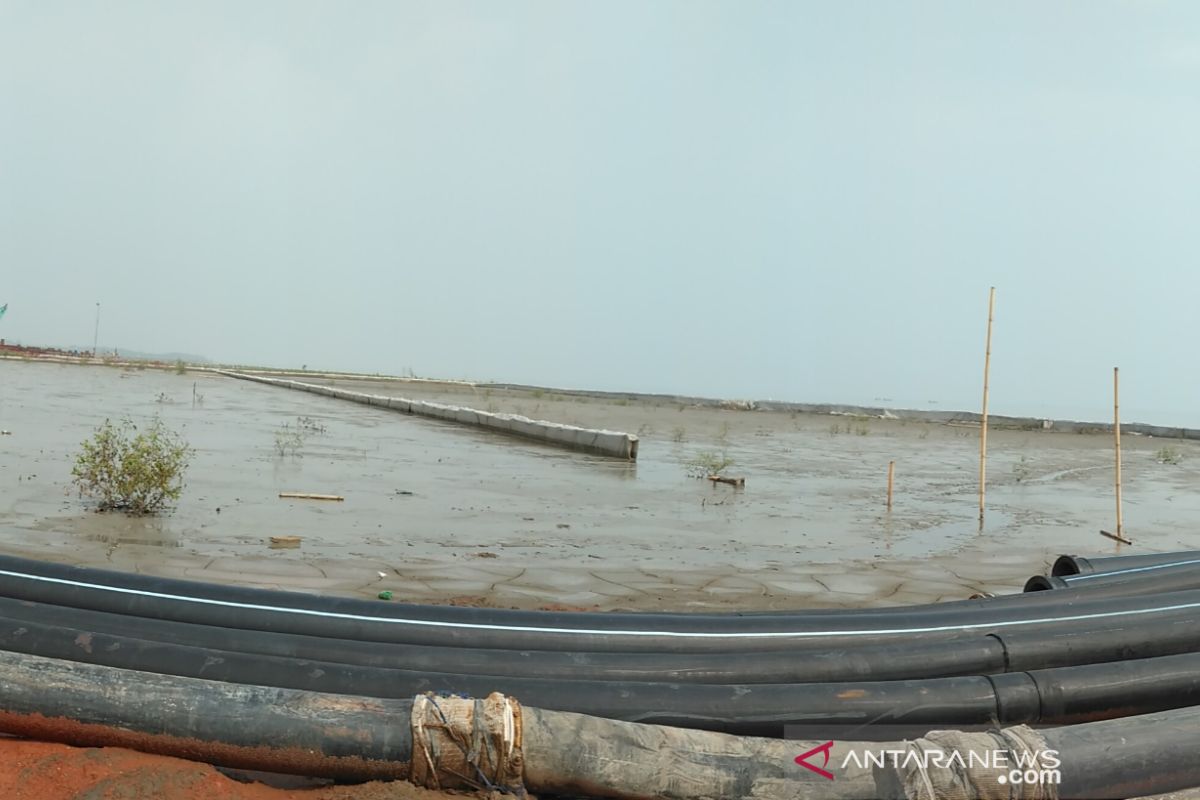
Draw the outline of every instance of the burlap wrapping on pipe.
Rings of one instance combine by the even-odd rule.
[[[1057,784],[1052,780],[1013,781],[1009,778],[1014,770],[1035,772],[1040,779],[1046,770],[1056,769],[1058,764],[1045,765],[1048,747],[1039,733],[1028,726],[1016,726],[999,731],[985,732],[933,731],[907,745],[914,757],[901,759],[899,768],[906,798],[910,800],[1057,800]],[[1002,762],[996,754],[1005,754]]]
[[[420,786],[437,789],[445,788],[498,789],[518,795],[523,794],[523,759],[521,747],[521,710],[518,702],[499,693],[493,693],[484,699],[421,695],[414,698],[411,720],[413,748],[409,781]]]

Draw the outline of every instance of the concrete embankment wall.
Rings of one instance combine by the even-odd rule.
[[[949,424],[980,424],[981,416],[978,412],[895,408],[824,403],[804,403],[769,400],[733,400],[681,395],[585,390],[494,382],[473,384],[476,389],[522,392],[536,392],[547,395],[595,398],[626,402],[644,402],[745,411],[774,412],[897,419]],[[989,429],[1039,430],[1085,434],[1112,433],[1113,423],[1001,415],[992,413],[989,417]],[[1200,440],[1200,429],[1174,426],[1164,426],[1132,421],[1120,423],[1122,432],[1161,438]]]
[[[323,395],[402,412],[480,428],[586,452],[636,461],[638,448],[638,436],[628,433],[591,429],[528,418],[521,415],[494,413],[463,407],[409,399],[370,394],[292,380],[221,370],[214,370],[225,376]]]

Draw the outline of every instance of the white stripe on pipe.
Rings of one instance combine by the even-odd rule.
[[[1200,609],[1200,602],[1149,608],[1036,619],[907,628],[867,630],[788,631],[760,632],[700,632],[603,630],[583,628],[543,627],[376,617],[344,613],[282,607],[193,597],[113,586],[0,570],[0,576],[28,579],[62,585],[214,606],[285,613],[355,621],[395,624],[423,627],[581,635],[713,639],[758,639],[911,634],[974,630],[1137,616],[1160,612]]]
[[[1136,573],[1156,570],[1168,567],[1179,566],[1191,564],[1200,564],[1200,559],[1188,560],[1140,567],[1078,575],[1066,576],[1064,578],[1068,583],[1086,580],[1091,578]]]

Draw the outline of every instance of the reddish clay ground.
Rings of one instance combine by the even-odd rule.
[[[119,748],[76,748],[58,744],[0,738],[0,797],[9,800],[201,800],[463,800],[464,795],[423,790],[402,782],[287,790],[272,788],[259,783],[241,783],[228,778],[209,765],[161,756],[149,755]]]

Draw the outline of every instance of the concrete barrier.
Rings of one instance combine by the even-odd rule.
[[[404,413],[475,427],[580,451],[636,461],[638,449],[638,436],[631,434],[604,430],[588,429],[560,423],[531,419],[520,415],[495,413],[463,407],[424,401],[370,394],[293,380],[222,370],[213,370],[224,376],[313,393]]]

